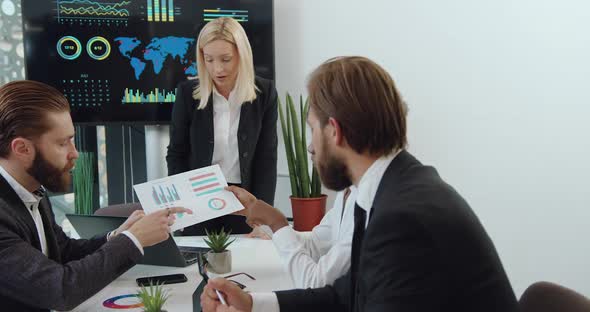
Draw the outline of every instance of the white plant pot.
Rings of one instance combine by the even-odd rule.
[[[227,250],[221,253],[215,253],[211,251],[206,253],[206,257],[208,265],[208,269],[212,272],[218,274],[223,274],[231,272],[232,266],[231,250]]]

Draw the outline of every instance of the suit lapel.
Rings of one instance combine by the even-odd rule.
[[[196,142],[202,142],[203,146],[210,148],[205,148],[199,149],[200,151],[198,157],[198,166],[196,167],[201,167],[210,165],[212,161],[213,152],[214,148],[214,124],[213,115],[214,111],[213,104],[213,94],[211,94],[208,101],[207,106],[202,110],[195,110],[196,115],[197,114],[201,113],[201,118],[199,118],[200,124],[197,131],[196,136],[201,138]],[[200,130],[203,132],[198,132]]]
[[[240,113],[240,117],[238,129],[238,134],[244,133],[248,128],[249,124],[248,122],[251,120],[251,108],[254,104],[254,102],[247,102],[241,104]],[[257,98],[255,101],[259,100]]]
[[[0,176],[0,196],[5,200],[7,204],[4,209],[9,210],[12,215],[16,216],[19,222],[25,225],[29,232],[30,243],[37,249],[41,250],[41,248],[36,227],[32,217],[28,209],[14,190],[2,176]]]
[[[352,244],[351,248],[352,252],[351,266],[350,270],[351,276],[351,293],[352,293],[350,306],[354,308],[359,299],[357,297],[359,284],[358,286],[359,277],[358,279],[360,257],[362,245],[365,229],[366,215],[366,211],[359,206],[355,202],[354,213],[354,228]]]
[[[250,129],[251,123],[254,118],[251,116],[252,112],[252,108],[255,102],[247,102],[241,104],[240,113],[240,117],[237,134],[238,138],[238,151],[240,155],[245,151],[249,149],[244,146],[247,141],[242,138],[246,138]],[[240,167],[246,166],[246,164],[242,164],[243,157],[239,157]],[[259,100],[257,98],[255,101]]]
[[[385,171],[381,180],[374,198],[373,205],[368,216],[369,222],[365,230],[364,223],[365,218],[358,215],[355,204],[355,236],[358,227],[366,231],[361,234],[360,242],[355,243],[353,235],[351,267],[352,287],[353,292],[351,297],[353,311],[361,311],[364,304],[359,296],[361,293],[366,291],[366,289],[361,289],[359,283],[361,279],[359,272],[362,272],[363,266],[362,256],[364,239],[375,239],[364,234],[371,228],[371,219],[377,210],[383,207],[391,207],[387,205],[391,191],[396,189],[403,172],[413,165],[418,165],[421,163],[405,150],[402,150],[391,162]],[[368,295],[364,292],[363,296]]]

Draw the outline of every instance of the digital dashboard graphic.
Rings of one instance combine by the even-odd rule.
[[[56,49],[58,53],[63,59],[70,60],[74,60],[79,57],[82,51],[82,46],[79,40],[72,36],[64,36],[58,40]]]
[[[230,17],[241,23],[244,23],[248,21],[248,10],[240,10],[222,9],[219,8],[215,9],[207,9],[203,10],[203,21],[211,21],[217,18],[222,17]]]
[[[81,79],[62,80],[61,84],[63,88],[62,91],[68,100],[72,109],[83,109],[93,107],[101,107],[107,105],[111,102],[111,95],[110,90],[111,86],[110,81],[106,79],[102,80],[87,79],[87,76],[82,75]]]
[[[195,44],[195,39],[169,36],[162,38],[152,38],[149,44],[145,46],[137,37],[118,37],[113,40],[118,43],[120,52],[122,56],[129,60],[129,64],[133,68],[136,80],[139,80],[141,75],[144,71],[148,62],[152,67],[153,71],[157,76],[161,72],[165,61],[169,58],[180,63],[183,67],[184,73],[187,75],[196,76],[197,72],[196,65],[189,54],[190,48]],[[133,51],[140,49],[142,53],[134,54]]]
[[[145,94],[139,90],[129,89],[126,88],[123,97],[121,101],[125,104],[150,103],[174,103],[175,99],[175,93],[172,91],[159,90],[158,88],[149,92],[148,94]]]
[[[126,25],[127,21],[131,14],[128,8],[132,1],[107,1],[109,2],[94,0],[54,0],[56,18],[59,23],[78,22],[82,24],[92,25],[93,23],[99,25],[105,24]]]
[[[149,124],[168,124],[170,120],[178,83],[199,76],[196,58],[197,34],[206,23],[220,17],[231,17],[243,26],[248,36],[253,52],[256,75],[274,80],[273,0],[52,0],[42,1],[22,0],[22,16],[24,25],[26,74],[27,79],[37,80],[50,84],[65,94],[70,103],[73,120],[77,123],[103,124],[113,122],[137,122]]]
[[[174,18],[175,14],[179,16],[180,10],[174,4],[174,0],[147,0],[147,20],[150,22],[174,22]]]
[[[89,56],[96,60],[104,60],[110,55],[111,49],[109,41],[105,38],[100,36],[95,36],[89,40],[86,46],[86,50]]]

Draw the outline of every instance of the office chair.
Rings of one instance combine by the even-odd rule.
[[[527,288],[519,300],[519,305],[522,312],[586,312],[590,311],[590,300],[584,296],[568,288],[549,282],[536,282]]]

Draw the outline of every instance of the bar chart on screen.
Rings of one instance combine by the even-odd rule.
[[[248,10],[234,9],[211,8],[213,9],[203,9],[203,20],[208,22],[221,17],[229,17],[234,19],[240,23],[245,23],[249,21],[249,14]]]
[[[180,15],[180,7],[176,6],[173,0],[147,0],[147,5],[146,9],[147,19],[148,22],[175,22],[175,16]]]

